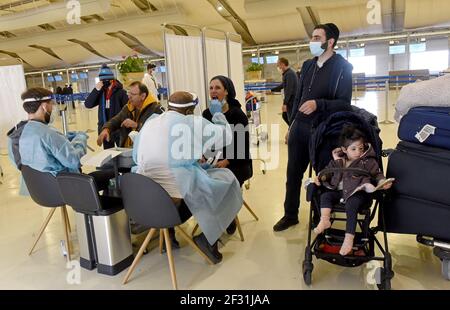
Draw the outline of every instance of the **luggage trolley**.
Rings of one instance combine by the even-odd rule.
[[[450,281],[450,241],[443,241],[435,238],[418,235],[416,237],[417,242],[427,246],[433,247],[433,254],[441,260],[441,275],[445,280]]]
[[[262,130],[260,108],[261,110],[261,104],[260,102],[253,92],[249,91],[246,95],[246,108],[247,116],[249,120],[250,133],[250,137],[254,137],[256,141],[251,142],[258,147],[261,141],[267,141],[268,137],[268,133]],[[263,171],[262,169],[263,174],[266,174],[266,163],[264,159],[257,158],[257,160],[263,163]],[[246,185],[247,190],[250,187]]]

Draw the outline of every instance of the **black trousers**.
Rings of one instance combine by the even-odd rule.
[[[189,209],[184,200],[180,200],[182,201],[176,206],[178,210],[182,223],[183,223],[189,219],[192,215],[192,214]]]
[[[346,219],[346,233],[353,234],[354,236],[356,229],[358,212],[363,208],[370,208],[370,204],[371,198],[370,194],[362,191],[358,191],[350,197],[349,197],[345,203]],[[342,196],[342,191],[331,191],[323,193],[320,197],[320,205],[321,209],[326,208],[333,209],[333,206],[339,203]]]
[[[186,222],[192,215],[192,214],[189,209],[184,200],[181,200],[179,204],[177,205],[176,206],[179,213],[180,218],[182,223]],[[168,229],[170,235],[172,239],[175,239],[175,230],[173,227]]]
[[[287,108],[287,112],[283,112],[282,114],[282,118],[288,126],[290,125],[289,118],[289,116],[291,112],[291,106],[288,105]]]
[[[310,160],[309,151],[309,146],[311,131],[311,124],[307,122],[302,122],[297,120],[292,123],[290,130],[288,141],[288,160],[286,177],[286,192],[284,204],[285,216],[292,219],[297,219],[300,205],[300,198],[303,175],[307,168]]]

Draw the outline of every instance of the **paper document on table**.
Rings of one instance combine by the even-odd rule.
[[[81,158],[80,162],[83,166],[87,166],[100,167],[104,165],[112,159],[122,154],[122,151],[114,149],[106,149],[108,150],[104,150],[97,153],[93,153],[87,154]]]
[[[123,157],[132,157],[133,148],[124,148],[120,147],[116,147],[109,150],[112,150],[120,152],[120,156]]]

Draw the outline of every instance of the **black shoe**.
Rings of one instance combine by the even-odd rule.
[[[276,232],[283,231],[290,227],[295,225],[299,223],[298,219],[289,218],[285,216],[279,220],[273,227],[273,230]]]
[[[174,237],[170,237],[171,241],[172,250],[175,249],[179,249],[180,247],[180,246],[176,238]],[[162,253],[166,253],[166,246],[165,241],[163,244]]]
[[[217,241],[212,247],[209,243],[203,233],[199,235],[194,237],[193,240],[203,253],[207,255],[214,264],[219,264],[222,260],[222,255],[218,250],[218,248]]]
[[[233,220],[227,228],[226,231],[229,235],[231,235],[235,233],[237,227],[236,220]]]

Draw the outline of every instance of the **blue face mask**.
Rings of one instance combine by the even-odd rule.
[[[216,114],[217,113],[222,113],[222,110],[223,102],[222,102],[215,98],[210,101],[209,109],[212,115]]]
[[[319,42],[310,42],[309,47],[310,47],[310,51],[313,56],[318,57],[322,55],[325,51],[325,50],[322,45],[326,45]]]

